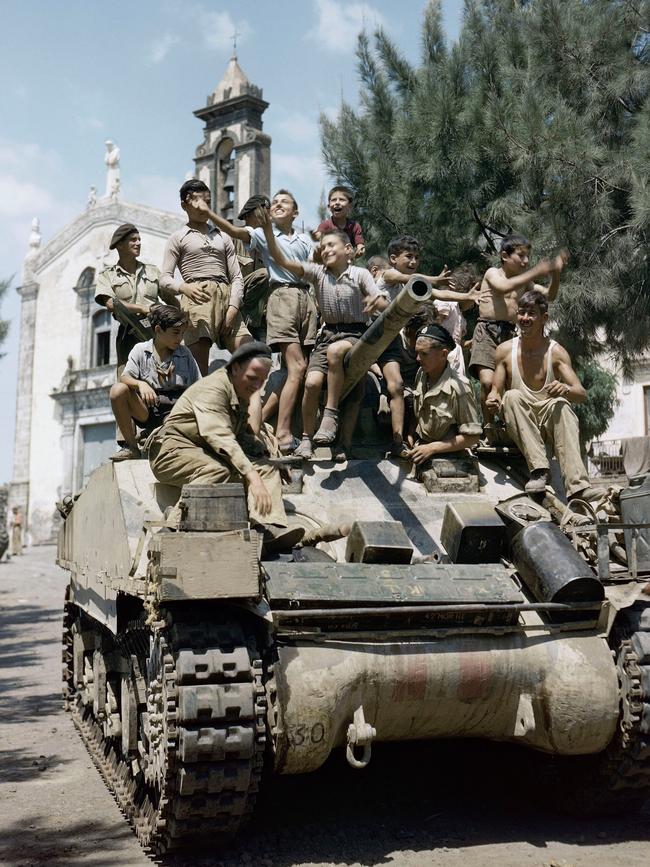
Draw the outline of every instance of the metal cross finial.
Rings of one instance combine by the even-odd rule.
[[[235,31],[232,35],[233,47],[233,58],[236,59],[237,57],[237,41],[238,37],[242,35],[235,27]]]

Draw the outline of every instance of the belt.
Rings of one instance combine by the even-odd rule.
[[[299,282],[270,281],[270,288],[275,289],[281,286],[300,288],[305,290],[309,289],[309,285]]]
[[[365,322],[345,323],[330,323],[324,322],[324,328],[332,332],[338,333],[339,332],[344,332],[365,331],[368,327]]]
[[[208,282],[228,283],[228,279],[222,275],[217,276],[201,277],[191,277],[183,281],[189,283]]]

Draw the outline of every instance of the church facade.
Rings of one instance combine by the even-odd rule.
[[[115,341],[117,323],[94,299],[96,280],[102,270],[116,262],[116,254],[108,251],[110,239],[117,226],[128,221],[138,227],[142,240],[141,261],[161,266],[167,237],[184,223],[182,212],[172,213],[122,200],[118,147],[112,141],[106,142],[106,193],[100,198],[92,187],[86,210],[44,245],[35,218],[19,290],[21,306],[13,477],[10,489],[10,505],[20,505],[26,518],[27,538],[33,545],[50,541],[57,524],[56,500],[80,492],[92,471],[116,450],[116,428],[107,396],[116,374]],[[250,83],[233,56],[222,81],[208,98],[206,107],[194,112],[205,124],[204,139],[195,153],[196,176],[208,182],[218,211],[231,219],[250,195],[270,193],[270,138],[262,132],[262,114],[267,106],[260,90]]]

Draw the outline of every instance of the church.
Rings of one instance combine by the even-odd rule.
[[[167,237],[184,223],[181,215],[122,200],[120,192],[120,150],[114,142],[106,141],[106,189],[101,197],[92,186],[85,211],[45,244],[41,239],[38,218],[34,219],[20,287],[21,305],[13,476],[10,489],[10,506],[19,505],[26,517],[27,541],[34,545],[51,541],[57,525],[56,501],[81,491],[91,472],[115,451],[116,430],[108,395],[116,374],[115,340],[117,325],[107,310],[94,302],[96,279],[103,269],[115,263],[117,254],[109,252],[110,239],[117,226],[128,221],[138,227],[142,241],[141,261],[161,266]],[[231,220],[251,194],[270,194],[270,137],[263,132],[262,116],[267,107],[260,88],[250,83],[233,54],[222,79],[203,107],[193,113],[204,125],[203,140],[195,150],[195,175],[209,186],[216,211]]]

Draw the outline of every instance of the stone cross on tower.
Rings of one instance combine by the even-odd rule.
[[[223,78],[212,94],[208,96],[206,106],[193,113],[204,122],[204,139],[195,152],[195,176],[205,182],[210,189],[215,210],[227,220],[236,216],[244,202],[253,194],[270,195],[270,137],[263,132],[262,116],[269,104],[262,99],[262,90],[251,83],[239,65],[236,54],[237,34],[233,34],[233,53]]]

